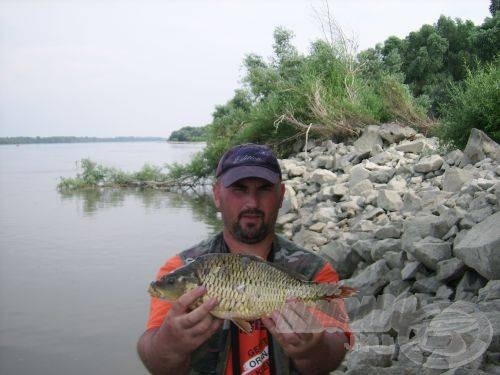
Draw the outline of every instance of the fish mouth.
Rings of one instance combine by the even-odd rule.
[[[153,297],[158,298],[162,298],[162,293],[158,290],[154,284],[153,282],[149,287],[148,290],[149,294]]]

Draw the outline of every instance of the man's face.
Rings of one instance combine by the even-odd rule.
[[[283,184],[273,184],[263,179],[257,178],[247,178],[238,181],[226,188],[221,183],[217,182],[213,187],[215,205],[221,213],[225,229],[227,229],[235,239],[243,243],[252,244],[258,243],[265,239],[270,233],[274,232],[274,228],[280,206],[282,202],[285,189]]]

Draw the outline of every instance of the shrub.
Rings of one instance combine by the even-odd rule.
[[[472,128],[476,128],[482,130],[497,142],[500,142],[500,67],[500,58],[493,63],[473,73],[469,73],[463,84],[453,84],[450,89],[450,93],[451,101],[440,109],[444,116],[436,129],[435,134],[444,141],[450,143],[455,147],[464,148],[466,144]]]

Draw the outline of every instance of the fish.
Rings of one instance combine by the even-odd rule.
[[[206,287],[206,294],[189,308],[194,309],[209,298],[216,298],[219,303],[210,313],[217,318],[232,320],[240,329],[249,334],[252,330],[250,322],[266,316],[270,316],[273,311],[279,310],[288,302],[292,301],[312,304],[318,301],[330,301],[337,298],[346,298],[356,293],[355,289],[336,283],[318,283],[306,280],[304,276],[292,271],[281,265],[266,261],[259,257],[253,255],[230,253],[213,253],[200,256],[178,269],[163,276],[150,284],[148,291],[152,297],[171,302],[175,301],[183,294],[200,286]]]

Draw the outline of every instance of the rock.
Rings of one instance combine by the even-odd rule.
[[[375,230],[374,234],[376,239],[396,238],[400,238],[401,234],[401,230],[399,228],[392,224],[388,224]]]
[[[420,139],[410,142],[402,142],[398,145],[396,146],[396,150],[401,151],[407,153],[411,153],[420,154],[424,151],[426,150],[430,150],[434,148],[429,140],[422,138],[424,139]]]
[[[414,170],[417,172],[422,173],[426,173],[440,169],[443,164],[444,161],[442,157],[438,155],[432,155],[422,158],[416,165],[415,163]]]
[[[309,181],[313,183],[317,183],[321,185],[333,185],[337,179],[337,177],[335,173],[329,170],[323,169],[316,169],[311,173],[309,177]]]
[[[370,172],[361,165],[355,165],[350,171],[350,176],[349,185],[350,187],[354,186],[361,181],[366,179],[370,176]]]
[[[422,206],[422,199],[417,195],[416,195],[414,191],[407,191],[403,196],[403,202],[404,210],[407,211],[413,212],[421,210]]]
[[[397,296],[401,294],[410,290],[411,285],[408,281],[398,280],[393,280],[384,288],[383,293],[388,295]]]
[[[292,212],[284,215],[279,216],[277,219],[276,223],[278,226],[282,226],[286,224],[286,223],[290,223],[297,219],[298,217],[297,213]]]
[[[445,299],[450,300],[452,295],[453,295],[454,291],[453,289],[445,285],[440,285],[436,292],[436,297],[440,299]]]
[[[321,167],[325,168],[329,170],[333,168],[335,162],[335,158],[331,155],[327,155],[323,154],[316,157],[313,162],[314,168],[321,168]]]
[[[352,247],[355,252],[363,259],[367,262],[369,263],[373,263],[373,259],[371,257],[371,250],[373,242],[372,240],[359,240],[353,244]]]
[[[486,285],[486,286],[479,290],[478,293],[478,301],[487,301],[491,300],[500,299],[500,280],[490,280]]]
[[[469,170],[453,167],[449,167],[444,173],[443,182],[443,191],[457,192],[461,189],[463,185],[470,181],[473,177],[473,173]]]
[[[375,182],[378,183],[386,183],[391,180],[395,173],[395,169],[387,166],[381,166],[378,168],[370,173],[370,179]]]
[[[473,271],[466,271],[464,275],[458,284],[456,288],[455,301],[462,300],[471,302],[475,302],[475,297],[480,289],[486,285],[486,280],[479,275]]]
[[[437,272],[436,276],[439,280],[445,282],[449,282],[461,278],[465,272],[466,268],[465,264],[461,260],[457,258],[453,258],[449,259],[443,260],[437,263]]]
[[[380,190],[377,199],[377,206],[387,211],[396,211],[400,210],[403,206],[403,202],[401,198],[398,193],[391,190]]]
[[[379,126],[374,125],[370,125],[365,127],[362,134],[353,144],[356,149],[362,152],[371,151],[375,145],[383,146],[383,141],[379,134]]]
[[[407,184],[405,179],[401,176],[397,175],[391,179],[388,184],[387,183],[389,189],[394,190],[398,192],[405,192],[407,188]]]
[[[350,277],[355,269],[357,265],[361,260],[361,257],[349,246],[342,241],[335,240],[321,247],[319,253],[330,261],[334,266],[341,279],[345,279]]]
[[[444,218],[439,216],[426,214],[421,214],[420,216],[412,217],[406,220],[403,225],[402,246],[403,250],[412,253],[415,243],[426,237],[442,238],[447,233],[451,227],[451,222]]]
[[[335,208],[336,207],[327,206],[329,207],[322,207],[316,208],[316,209],[311,219],[315,222],[322,222],[326,223],[330,221],[336,222],[337,220],[337,212]]]
[[[372,264],[359,273],[358,275],[345,281],[345,284],[350,286],[359,290],[359,293],[355,296],[360,299],[364,296],[373,296],[383,289],[388,283],[386,276],[389,271],[385,260],[382,259]]]
[[[404,265],[405,257],[405,253],[402,251],[388,251],[383,254],[383,260],[384,258],[391,269],[397,268],[398,269],[402,269]]]
[[[448,153],[445,157],[445,159],[446,163],[452,166],[454,165],[458,165],[458,163],[462,160],[463,156],[463,152],[460,150],[456,149]]]
[[[408,280],[414,278],[415,276],[422,264],[418,261],[411,261],[413,262],[408,262],[401,271],[401,274],[402,280]]]
[[[489,351],[494,352],[500,352],[500,313],[499,315],[500,307],[500,300],[497,300],[485,302],[481,302],[477,304],[478,309],[484,314],[489,321],[492,327],[492,341],[488,349]]]
[[[373,244],[371,252],[371,256],[374,261],[382,259],[384,254],[389,251],[396,251],[401,252],[401,240],[392,238],[388,238],[383,240],[377,241]]]
[[[471,131],[467,144],[464,150],[463,160],[459,164],[460,167],[470,164],[474,164],[488,157],[497,162],[500,162],[500,146],[490,138],[486,134],[480,130],[473,128]]]
[[[423,278],[416,281],[413,285],[413,290],[417,292],[424,293],[434,294],[442,284],[441,285],[440,281],[434,276],[431,277]]]
[[[355,185],[351,187],[350,191],[351,195],[357,196],[361,196],[364,192],[373,190],[373,185],[371,181],[367,179],[364,179],[355,184]]]
[[[429,236],[414,243],[412,247],[407,250],[409,252],[419,261],[425,265],[426,267],[435,271],[437,270],[437,263],[443,260],[449,259],[452,255],[451,248],[450,244],[437,238]]]
[[[455,256],[463,261],[468,266],[472,268],[485,277],[489,279],[500,279],[500,259],[499,255],[500,243],[500,210],[483,221],[473,226],[465,235],[455,239],[454,250]]]
[[[291,212],[295,212],[298,210],[299,206],[295,190],[290,186],[286,185],[285,186],[285,193],[282,205],[279,211],[279,215],[284,215]]]
[[[390,144],[394,144],[399,142],[403,140],[412,138],[416,135],[416,131],[410,127],[406,126],[404,127],[399,125],[395,123],[385,123],[379,126],[379,134],[382,139],[386,141]]]
[[[303,246],[308,249],[311,249],[313,245],[318,246],[318,247],[323,245],[328,241],[325,237],[320,234],[316,232],[304,229],[303,228],[293,236],[293,242],[295,242],[301,246]]]
[[[370,346],[365,350],[361,349],[350,352],[347,364],[349,368],[358,368],[361,366],[373,366],[377,368],[383,367],[387,367],[391,366],[391,361],[394,351],[394,346],[386,346],[379,345],[375,346]]]
[[[307,168],[304,166],[293,160],[289,159],[281,159],[280,162],[281,162],[281,166],[282,172],[286,174],[290,177],[302,176],[307,172]]]

